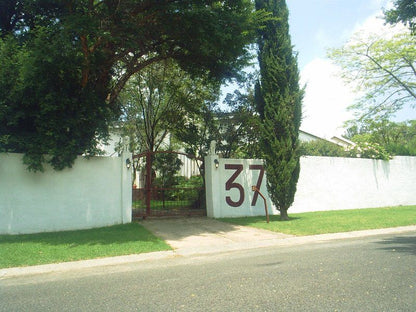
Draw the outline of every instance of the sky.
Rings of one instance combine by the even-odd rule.
[[[289,11],[289,24],[292,43],[294,49],[298,54],[298,63],[301,79],[301,86],[306,85],[305,96],[303,102],[303,116],[301,129],[305,131],[322,137],[329,138],[335,135],[342,135],[345,131],[343,127],[344,122],[353,118],[352,112],[348,111],[347,107],[352,104],[357,96],[339,77],[339,68],[326,57],[328,48],[341,48],[356,31],[370,32],[378,32],[384,29],[384,21],[382,17],[382,10],[390,5],[391,0],[286,0]],[[416,119],[416,111],[410,109],[397,115],[397,121]]]
[[[303,103],[303,117],[301,129],[316,135],[329,138],[335,135],[342,135],[345,131],[343,127],[344,122],[353,118],[352,112],[348,111],[347,107],[352,104],[357,96],[339,77],[339,68],[326,57],[328,48],[338,48],[343,46],[356,31],[378,33],[383,32],[388,33],[395,30],[386,27],[382,18],[382,10],[391,6],[390,0],[287,0],[287,4],[289,11],[289,22],[291,39],[294,46],[294,50],[298,52],[298,62],[301,78],[301,85],[306,85],[305,95]],[[406,109],[396,115],[396,122],[410,119],[416,119],[416,110]]]

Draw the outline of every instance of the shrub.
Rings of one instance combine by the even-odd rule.
[[[347,157],[348,153],[340,146],[336,144],[327,141],[319,140],[314,140],[316,141],[301,142],[299,146],[299,152],[301,156],[320,156],[341,157]]]

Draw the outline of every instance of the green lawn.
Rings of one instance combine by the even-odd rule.
[[[280,216],[271,216],[269,225],[264,217],[223,218],[219,220],[235,224],[254,227],[272,231],[301,236],[304,235],[311,235],[329,233],[346,232],[360,230],[385,228],[412,225],[416,225],[416,206],[402,206],[398,207],[392,207],[334,211],[291,214],[289,210],[290,221],[280,221]]]
[[[22,235],[0,235],[0,268],[24,266],[80,260],[123,255],[143,253],[155,251],[168,250],[172,249],[164,241],[156,237],[140,225],[136,223],[120,225],[87,230]]]
[[[137,223],[87,230],[21,235],[0,235],[0,268],[35,265],[123,255],[143,253],[171,249],[165,242],[159,239]],[[290,221],[280,221],[279,216],[271,216],[271,222],[267,224],[264,217],[226,218],[220,220],[236,224],[255,227],[273,231],[296,235],[310,235],[327,233],[344,232],[358,230],[384,228],[411,225],[416,225],[416,206],[404,206],[400,207],[394,207],[307,213],[291,214],[289,209]]]

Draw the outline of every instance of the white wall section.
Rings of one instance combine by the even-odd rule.
[[[332,210],[355,209],[416,204],[416,157],[396,157],[389,161],[365,159],[330,157],[301,157],[301,170],[294,202],[288,213]],[[251,186],[259,183],[259,175],[260,171],[257,166],[262,165],[262,160],[222,159],[213,154],[205,158],[206,169],[207,215],[214,218],[264,215],[264,203],[260,196],[255,201]],[[267,199],[266,174],[262,181],[260,189]],[[269,214],[279,214],[268,198]],[[214,163],[214,159],[218,159],[218,169]]]
[[[46,165],[45,172],[34,173],[27,171],[22,163],[22,154],[2,153],[0,157],[0,234],[14,234],[83,229],[131,222],[131,169],[127,169],[125,160],[132,155],[125,153],[120,157],[93,157],[89,159],[79,157],[72,168],[56,171]]]

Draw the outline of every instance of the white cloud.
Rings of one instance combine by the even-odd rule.
[[[306,65],[301,72],[301,84],[307,84],[303,105],[303,120],[301,128],[305,131],[324,137],[330,137],[334,135],[340,135],[345,131],[342,127],[344,122],[353,118],[352,112],[347,111],[347,107],[353,104],[354,100],[358,95],[353,92],[351,88],[346,85],[340,77],[339,72],[340,69],[328,59],[316,58]],[[387,38],[402,31],[406,28],[402,25],[397,25],[393,26],[384,24],[384,20],[380,18],[382,11],[378,12],[367,18],[364,22],[356,24],[353,29],[346,31],[349,35],[350,40],[354,40],[354,36],[358,34],[360,38],[367,38],[371,36],[381,36]]]
[[[337,75],[338,67],[333,64],[328,60],[317,58],[305,66],[301,73],[301,84],[306,86],[305,95],[303,103],[303,114],[302,129],[313,134],[329,138],[329,137],[341,134],[345,131],[342,127],[344,122],[352,118],[352,114],[347,112],[347,108],[353,101],[355,96],[351,90],[347,87]]]
[[[350,37],[354,37],[358,35],[359,38],[362,39],[373,37],[382,37],[387,39],[397,34],[408,30],[404,25],[400,23],[394,25],[386,24],[383,16],[382,11],[379,11],[374,14],[370,16],[364,21],[361,23],[357,23],[351,31]]]

